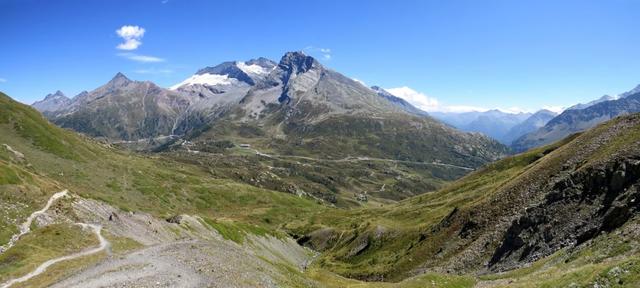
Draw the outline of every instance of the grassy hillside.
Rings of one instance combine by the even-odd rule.
[[[297,225],[293,223],[288,227],[300,235],[300,242],[323,251],[323,257],[317,264],[346,276],[372,280],[400,279],[427,271],[466,273],[491,273],[526,266],[562,249],[571,249],[570,254],[589,248],[591,241],[601,233],[616,231],[622,225],[636,221],[638,173],[634,159],[640,159],[640,115],[635,115],[616,119],[583,134],[571,137],[553,145],[537,149],[493,163],[436,192],[414,197],[394,205],[373,209],[362,209],[317,216]],[[635,248],[623,253],[624,259],[634,259]],[[633,237],[625,236],[625,241],[636,241]],[[593,263],[592,259],[582,259],[587,263]],[[619,180],[616,175],[625,175]]]
[[[33,109],[12,100],[4,94],[0,94],[0,111],[3,118],[0,127],[0,203],[6,216],[0,226],[0,243],[5,243],[11,235],[17,232],[17,226],[32,212],[41,208],[53,193],[65,189],[84,198],[93,198],[132,212],[148,212],[158,217],[165,218],[179,214],[200,215],[207,225],[217,230],[224,238],[241,244],[246,239],[245,233],[283,235],[288,225],[321,215],[327,215],[343,210],[330,208],[311,198],[263,189],[229,180],[219,179],[209,167],[182,160],[178,162],[162,156],[146,156],[112,148],[105,144],[52,125]],[[67,254],[95,244],[95,238],[73,226],[57,224],[52,226],[34,227],[31,233],[19,240],[18,244],[0,256],[0,282],[22,275],[47,259]],[[410,279],[402,283],[367,283],[341,277],[320,267],[314,267],[304,272],[283,265],[284,271],[292,276],[287,285],[305,287],[311,281],[325,287],[414,287],[449,285],[453,287],[470,287],[476,281],[468,276],[446,276],[432,273]],[[31,280],[28,285],[44,286],[65,274],[64,270],[68,268],[74,271],[105,257],[100,254],[52,267],[52,274]],[[121,250],[119,242],[128,243],[133,240],[111,239]],[[65,204],[56,204],[53,209],[65,212]],[[137,247],[134,242],[125,247]]]
[[[357,195],[366,193],[373,204],[393,202],[439,189],[446,183],[460,178],[472,170],[505,154],[506,147],[483,136],[462,133],[429,119],[401,114],[375,118],[361,115],[335,115],[316,123],[308,123],[301,119],[267,119],[262,122],[249,121],[241,123],[225,120],[219,120],[200,134],[191,136],[193,146],[189,149],[211,153],[187,154],[178,155],[177,159],[192,159],[208,166],[219,175],[256,186],[285,192],[300,191],[340,207],[358,206]],[[235,147],[248,143],[252,147],[239,157],[236,149],[221,149],[222,142]],[[172,149],[184,150],[183,146],[173,146]],[[256,151],[273,157],[261,157]],[[281,115],[275,111],[272,115]]]
[[[0,169],[0,187],[3,205],[14,208],[3,210],[12,214],[11,221],[18,221],[43,206],[49,196],[55,192],[65,189],[84,197],[98,199],[129,211],[146,211],[163,218],[184,213],[203,215],[211,219],[227,218],[272,228],[276,228],[292,219],[303,217],[309,213],[325,209],[312,199],[258,188],[228,180],[213,178],[207,169],[154,156],[143,156],[111,148],[106,145],[52,125],[33,109],[12,100],[4,94],[0,94]],[[5,242],[14,229],[15,225],[2,225],[0,244]]]

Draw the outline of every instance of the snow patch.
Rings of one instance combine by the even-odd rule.
[[[225,85],[232,84],[231,79],[229,79],[228,75],[224,75],[212,74],[207,73],[205,74],[197,74],[192,76],[180,83],[170,87],[171,90],[175,90],[183,86],[190,85],[198,84],[205,85]]]
[[[256,64],[248,65],[244,62],[237,62],[236,66],[244,72],[249,74],[253,74],[262,75],[270,73],[270,70],[266,68],[260,66]]]

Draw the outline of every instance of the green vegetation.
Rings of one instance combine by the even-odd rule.
[[[89,247],[98,246],[98,241],[91,231],[84,231],[75,225],[65,224],[54,224],[38,229],[24,236],[17,242],[15,246],[0,255],[0,283],[7,281],[9,279],[21,276],[33,270],[42,263],[47,260],[71,254],[80,251]]]
[[[581,169],[638,153],[636,145],[632,145],[640,136],[637,132],[640,128],[638,116],[617,119],[586,133],[575,135],[557,143],[498,161],[468,175],[438,191],[411,198],[393,205],[377,208],[344,210],[329,214],[320,214],[301,222],[290,223],[287,228],[299,235],[309,235],[308,244],[324,251],[318,265],[344,276],[362,279],[386,279],[397,281],[404,279],[416,269],[437,268],[447,265],[456,265],[456,271],[474,273],[491,257],[501,243],[501,234],[491,234],[498,229],[508,229],[511,222],[497,222],[506,215],[519,215],[525,208],[540,204],[550,189],[547,179],[551,179],[573,162]],[[475,250],[472,258],[459,258],[479,241],[483,244]],[[615,151],[609,148],[617,145]]]
[[[380,282],[365,282],[347,278],[319,269],[312,269],[304,274],[309,277],[320,282],[328,287],[363,288],[432,288],[459,288],[474,287],[476,281],[473,277],[467,276],[450,275],[433,273],[429,273],[409,278],[398,283]]]
[[[247,234],[259,236],[271,235],[275,233],[261,227],[240,222],[234,222],[221,220],[215,221],[207,218],[203,218],[204,222],[209,226],[214,229],[218,231],[223,238],[227,240],[231,240],[239,244],[243,244],[245,242],[245,238]]]

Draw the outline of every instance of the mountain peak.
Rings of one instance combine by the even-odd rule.
[[[243,63],[246,65],[250,65],[248,66],[254,65],[261,66],[259,67],[265,68],[271,70],[278,64],[269,59],[262,57],[260,57],[256,59],[252,59]]]
[[[124,75],[123,73],[119,72],[107,83],[110,85],[115,86],[119,86],[124,85],[131,82],[133,81],[131,80]]]
[[[47,100],[57,98],[67,98],[64,93],[59,90],[58,90],[54,93],[46,95],[45,100]]]
[[[287,52],[281,59],[279,65],[282,69],[286,71],[294,74],[303,73],[309,70],[313,67],[316,66],[316,67],[321,66],[318,61],[314,58],[305,54],[304,52],[300,51],[294,52]]]
[[[44,112],[49,112],[56,111],[65,107],[72,101],[64,95],[64,93],[59,90],[55,91],[57,92],[46,95],[44,99],[39,101],[35,102],[31,105],[39,111]]]

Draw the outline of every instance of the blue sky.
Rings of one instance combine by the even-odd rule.
[[[263,56],[277,61],[286,51],[305,50],[330,68],[373,85],[389,88],[408,87],[400,90],[435,110],[458,106],[518,108],[529,110],[547,106],[565,106],[594,99],[604,94],[621,93],[640,84],[640,1],[476,1],[304,1],[197,1],[175,0],[133,1],[14,1],[0,0],[0,30],[4,40],[0,46],[0,90],[25,103],[30,103],[58,89],[72,96],[84,90],[91,90],[105,83],[119,71],[136,80],[151,80],[166,88],[183,80],[200,68],[229,60],[246,60]],[[144,35],[127,35],[125,40],[115,32],[126,24],[144,28]],[[121,50],[116,48],[128,40],[129,47],[134,50]]]

